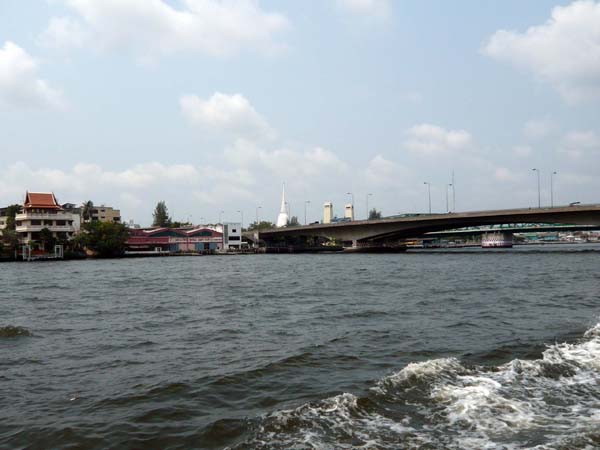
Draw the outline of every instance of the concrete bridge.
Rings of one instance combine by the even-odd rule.
[[[600,226],[600,204],[584,205],[562,206],[550,208],[531,208],[439,214],[416,214],[376,220],[366,220],[269,229],[260,231],[259,238],[267,243],[314,238],[325,238],[350,243],[354,246],[365,245],[379,245],[404,239],[421,237],[427,233],[470,227],[500,224],[513,224],[524,223],[586,225]],[[254,235],[248,232],[248,238],[253,239]]]

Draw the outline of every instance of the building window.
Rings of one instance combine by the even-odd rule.
[[[229,236],[229,241],[238,241],[240,240],[240,236]]]
[[[33,226],[37,226],[42,225],[41,220],[31,220],[31,223],[29,223]]]

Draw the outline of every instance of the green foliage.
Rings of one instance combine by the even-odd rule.
[[[379,211],[374,208],[369,211],[368,221],[369,220],[376,220],[381,219],[381,211]]]
[[[186,222],[174,221],[168,225],[172,228],[181,228],[190,227],[194,225],[189,222]]]
[[[82,215],[84,222],[87,222],[91,220],[92,214],[92,210],[94,207],[93,201],[89,200],[82,204]]]
[[[249,225],[246,230],[248,231],[252,231],[257,230],[275,228],[275,224],[271,222],[267,221],[261,221],[257,224],[258,223],[254,222]]]
[[[83,225],[84,232],[78,236],[76,243],[80,243],[84,247],[94,252],[98,257],[114,257],[122,255],[125,249],[125,244],[129,237],[129,233],[125,225],[119,223],[109,222],[103,222],[97,221],[87,223]]]
[[[43,250],[49,252],[53,251],[56,240],[53,236],[51,231],[47,228],[43,228],[39,234],[39,239]]]
[[[6,214],[7,218],[6,223],[6,230],[15,230],[16,226],[15,221],[15,216],[20,212],[22,208],[21,205],[15,204],[11,205],[6,208]]]
[[[171,219],[168,214],[168,210],[166,205],[164,201],[159,201],[156,206],[153,215],[153,226],[160,227],[169,227],[171,224]]]
[[[2,233],[0,244],[0,254],[7,255],[5,256],[13,257],[15,252],[19,246],[19,241],[17,233],[13,230],[5,228]]]
[[[287,226],[291,226],[289,227],[295,226],[299,226],[300,224],[297,216],[292,216],[288,221]]]

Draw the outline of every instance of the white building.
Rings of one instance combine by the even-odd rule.
[[[285,183],[283,184],[282,197],[281,206],[279,214],[276,223],[276,227],[284,227],[288,224],[289,220],[289,216],[286,208],[285,193]]]
[[[46,228],[51,232],[53,237],[57,239],[70,239],[75,231],[73,214],[64,210],[57,201],[53,193],[40,193],[26,192],[25,200],[22,212],[15,216],[16,231],[22,243],[39,240],[41,230]]]
[[[333,216],[333,206],[332,202],[325,202],[324,205],[323,222],[324,224],[328,224],[332,222]]]
[[[232,249],[241,249],[242,245],[242,223],[223,223],[222,227],[223,239],[223,247],[225,250]]]
[[[354,219],[354,205],[352,204],[346,204],[345,207],[344,218],[348,219],[351,221],[355,220]]]

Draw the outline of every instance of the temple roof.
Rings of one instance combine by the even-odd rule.
[[[24,205],[25,208],[38,208],[49,209],[62,210],[62,207],[58,203],[53,193],[44,193],[26,192],[26,195]]]

